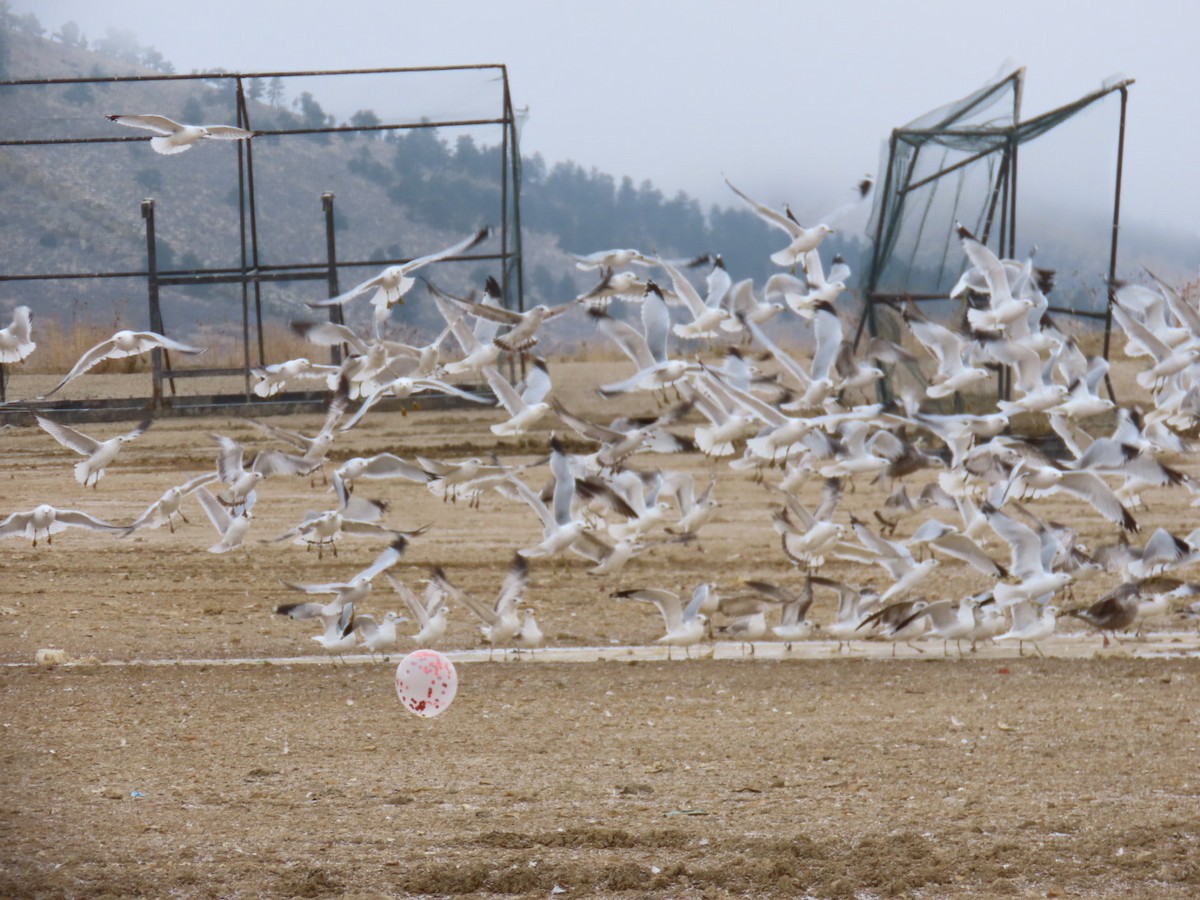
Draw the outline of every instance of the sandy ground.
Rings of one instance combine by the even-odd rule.
[[[0,547],[0,726],[0,896],[551,896],[700,896],[1197,895],[1200,891],[1200,780],[1196,769],[1200,684],[1195,629],[1164,618],[1152,643],[1126,641],[1108,650],[1073,621],[1040,660],[989,648],[960,659],[933,642],[891,660],[880,645],[838,655],[830,642],[817,641],[787,659],[778,646],[735,659],[662,660],[460,662],[459,696],[444,717],[426,721],[403,713],[392,687],[393,664],[117,665],[116,661],[307,657],[315,628],[271,614],[275,605],[298,598],[279,582],[347,579],[373,559],[381,543],[349,538],[323,557],[287,543],[262,543],[334,500],[319,481],[271,479],[262,486],[247,552],[210,555],[215,534],[193,501],[177,531],[143,531],[123,540],[74,528],[37,547],[9,538]],[[732,589],[747,576],[797,583],[770,525],[768,490],[723,464],[688,455],[637,462],[717,477],[721,512],[695,543],[658,545],[614,576],[590,576],[576,556],[534,561],[528,595],[554,648],[621,648],[650,644],[662,631],[655,608],[609,597],[615,589],[655,586],[685,592],[704,579]],[[256,429],[237,419],[160,421],[115,463],[96,491],[74,484],[71,453],[31,428],[0,432],[0,516],[47,501],[127,523],[166,488],[213,466],[212,431],[266,446]],[[433,527],[412,543],[395,573],[415,586],[434,563],[479,597],[493,597],[513,552],[541,538],[533,513],[492,493],[477,508],[439,501],[417,484],[363,481],[358,493],[390,502],[387,523],[399,528]],[[517,440],[495,440],[486,429],[498,414],[482,409],[371,417],[337,444],[334,459],[379,452],[530,461],[546,449],[545,431]],[[606,421],[614,411],[585,389],[598,368],[552,364],[558,395],[571,410]],[[1139,518],[1145,534],[1160,524],[1185,535],[1196,519],[1185,497],[1152,491]],[[946,564],[927,591],[931,599],[983,589],[988,579],[959,564]],[[1080,523],[1089,544],[1114,538],[1098,519],[1074,503],[1041,501],[1039,513]],[[477,626],[457,607],[442,650],[478,650]],[[869,517],[884,495],[866,486],[846,495],[839,516]],[[830,562],[825,575],[883,586],[882,570]],[[36,650],[52,646],[83,663],[54,669],[31,666]],[[1116,583],[1109,576],[1081,584],[1067,606],[1092,600]],[[375,614],[401,605],[385,588],[363,606]],[[273,420],[311,434],[319,416]],[[827,622],[833,609],[822,599],[813,617]],[[106,424],[90,431],[106,437],[126,427]]]

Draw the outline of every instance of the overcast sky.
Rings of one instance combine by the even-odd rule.
[[[522,151],[653,182],[668,195],[682,189],[705,202],[737,203],[721,181],[723,176],[769,203],[786,201],[811,215],[839,200],[864,173],[878,170],[881,144],[892,128],[972,91],[1005,67],[1027,66],[1024,116],[1036,115],[1092,91],[1115,74],[1137,79],[1130,91],[1123,214],[1127,222],[1156,223],[1200,237],[1200,4],[1175,0],[1012,1],[992,3],[868,0],[817,3],[781,0],[657,2],[653,0],[486,0],[366,2],[362,0],[120,0],[9,0],[15,12],[34,11],[49,30],[73,19],[91,39],[111,28],[133,32],[141,44],[155,46],[182,72],[219,68],[240,72],[417,66],[487,62],[507,63],[515,106],[529,106]],[[1055,145],[1054,153],[1022,157],[1022,197],[1032,187],[1059,202],[1110,208],[1118,106],[1111,103],[1081,126],[1077,159]],[[357,108],[379,106],[372,97],[343,109],[338,98],[317,98],[342,120]]]

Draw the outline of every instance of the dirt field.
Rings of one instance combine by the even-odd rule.
[[[299,597],[278,582],[347,579],[373,559],[381,542],[347,538],[323,558],[288,543],[263,543],[335,499],[305,479],[270,479],[262,486],[246,553],[207,554],[216,536],[194,500],[185,507],[190,523],[118,539],[74,528],[35,548],[16,538],[0,541],[0,726],[0,896],[451,896],[780,896],[1195,896],[1200,893],[1200,666],[1194,629],[1172,618],[1156,623],[1157,641],[1176,657],[1136,658],[1148,645],[1127,641],[1108,651],[1073,621],[1043,659],[1018,658],[1016,648],[945,658],[939,641],[893,660],[816,641],[792,660],[766,651],[740,659],[595,662],[461,662],[458,698],[442,718],[426,721],[404,713],[394,695],[391,664],[111,665],[120,661],[296,657],[317,652],[313,626],[272,615],[273,606]],[[695,543],[659,545],[614,576],[590,576],[577,556],[532,561],[529,597],[554,648],[642,646],[663,633],[653,606],[610,598],[613,590],[651,586],[686,592],[703,579],[733,588],[747,576],[797,583],[770,525],[768,491],[750,477],[699,457],[654,457],[636,464],[717,475],[721,511]],[[258,431],[237,419],[163,420],[122,454],[95,491],[72,479],[73,455],[36,429],[0,431],[0,517],[45,501],[127,523],[167,488],[213,466],[212,431],[266,447]],[[537,543],[542,529],[530,511],[492,493],[475,509],[438,500],[415,483],[360,482],[357,493],[390,501],[387,523],[405,529],[431,524],[394,571],[414,587],[434,563],[465,589],[492,598],[514,550]],[[486,428],[499,414],[485,409],[370,417],[336,444],[335,460],[378,452],[531,460],[546,449],[545,430],[519,440],[494,440]],[[571,410],[606,421],[615,411],[586,390],[597,369],[550,362],[558,396]],[[1145,535],[1159,524],[1186,535],[1196,519],[1186,496],[1152,491],[1138,517]],[[960,564],[946,564],[928,595],[953,597],[987,587],[987,578]],[[1099,518],[1070,502],[1038,502],[1039,513],[1084,524],[1085,543],[1113,540]],[[481,647],[467,610],[454,608],[444,651]],[[838,515],[869,517],[884,495],[865,486],[846,496]],[[882,570],[830,562],[826,575],[883,586]],[[85,664],[51,668],[31,666],[37,649],[54,647]],[[1069,606],[1094,599],[1116,583],[1106,575],[1079,585]],[[382,585],[362,611],[401,608]],[[319,416],[273,420],[312,434]],[[99,425],[81,428],[106,438],[127,426]],[[827,622],[833,609],[823,600],[812,617]]]

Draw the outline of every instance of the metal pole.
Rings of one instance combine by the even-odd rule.
[[[163,334],[163,322],[161,312],[157,274],[157,266],[154,209],[154,199],[143,199],[141,206],[141,214],[146,223],[148,307],[150,330],[159,334]],[[154,409],[161,409],[163,405],[162,386],[163,352],[161,348],[154,348],[151,353],[152,375],[152,405]]]
[[[897,134],[894,129],[889,140],[889,154],[883,186],[883,193],[880,199],[880,215],[877,226],[873,250],[870,277],[863,293],[864,308],[856,328],[852,349],[857,352],[864,326],[868,325],[872,337],[878,335],[874,312],[875,289],[879,279],[878,266],[881,255],[882,234],[891,192],[891,185],[897,141]],[[901,197],[900,203],[903,204],[905,198]]]
[[[248,316],[248,287],[246,279],[247,264],[246,217],[246,156],[243,150],[243,142],[239,141],[237,145],[239,213],[239,230],[242,280],[241,284],[243,372],[244,392],[247,403],[252,401],[250,350]],[[241,77],[237,81],[237,117],[239,126],[251,131]]]
[[[333,192],[324,192],[321,197],[325,218],[327,258],[327,288],[330,299],[340,294],[337,268],[334,210],[334,202],[335,196]],[[330,322],[337,324],[344,324],[343,309],[339,306],[330,306],[329,311]],[[342,363],[342,345],[331,346],[331,363],[336,366]]]
[[[1107,291],[1103,353],[1105,359],[1109,359],[1112,325],[1112,307],[1115,297],[1116,264],[1118,245],[1121,194],[1128,91],[1127,86],[1122,86],[1120,90],[1121,96],[1117,162],[1114,193],[1114,198]],[[1106,372],[1105,383],[1111,400],[1116,401],[1110,377]]]

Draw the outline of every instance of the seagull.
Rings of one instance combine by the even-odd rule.
[[[451,297],[427,281],[427,286],[452,335],[465,355],[459,360],[445,364],[442,371],[447,375],[472,375],[478,377],[486,366],[494,366],[504,350],[493,341],[501,323],[476,315],[474,328],[469,327],[464,320],[467,314],[449,301],[462,298]],[[481,304],[497,308],[501,307],[502,291],[494,277],[488,275]]]
[[[411,637],[419,648],[430,647],[442,639],[446,631],[449,608],[445,603],[446,594],[436,579],[431,579],[428,583],[423,602],[402,582],[394,577],[390,572],[385,572],[385,577],[407,606],[419,626],[418,632]]]
[[[520,630],[515,637],[515,641],[519,648],[532,650],[542,646],[545,640],[545,636],[535,617],[535,609],[525,608]]]
[[[323,380],[329,389],[335,389],[340,368],[336,366],[312,363],[307,358],[301,357],[276,364],[252,368],[251,372],[257,379],[252,391],[259,397],[268,398],[290,387],[292,382],[299,380]]]
[[[48,545],[52,543],[52,535],[72,526],[84,527],[93,530],[124,534],[128,528],[111,524],[81,511],[57,508],[48,504],[42,504],[29,511],[12,513],[0,523],[0,538],[10,536],[20,536],[32,539],[33,546],[36,547],[39,535],[44,534]]]
[[[37,346],[31,336],[31,312],[29,306],[17,306],[14,311],[11,324],[0,330],[0,363],[8,364],[20,362],[30,355]]]
[[[354,457],[340,464],[333,474],[333,487],[339,498],[341,505],[345,506],[353,489],[354,481],[359,478],[374,479],[401,478],[425,485],[434,477],[419,466],[393,454],[385,452],[368,457]]]
[[[930,517],[903,543],[908,546],[925,545],[946,555],[966,562],[978,571],[996,578],[1003,578],[1007,576],[1007,570],[990,558],[976,542],[962,533],[955,527]]]
[[[84,353],[68,373],[54,388],[38,399],[44,399],[54,394],[71,381],[104,360],[141,355],[156,349],[172,350],[187,354],[198,354],[204,352],[204,348],[199,348],[176,341],[154,332],[140,332],[121,330]]]
[[[388,611],[381,622],[376,620],[374,616],[367,614],[353,616],[353,630],[359,633],[361,645],[373,655],[377,653],[384,655],[396,645],[398,641],[397,624],[407,620],[395,612]]]
[[[984,309],[969,308],[967,312],[968,321],[972,328],[983,331],[995,331],[1004,330],[1008,324],[1025,316],[1033,305],[1032,299],[1022,296],[1014,296],[1004,265],[992,251],[980,242],[961,224],[956,223],[956,230],[961,240],[964,251],[971,262],[983,274],[990,300],[989,306]]]
[[[515,554],[493,606],[489,607],[451,583],[440,568],[434,570],[433,579],[446,594],[467,607],[480,618],[483,639],[493,647],[513,640],[522,629],[516,606],[526,590],[528,579],[528,562],[519,554]]]
[[[108,120],[121,125],[150,131],[158,135],[150,139],[151,147],[160,154],[171,155],[184,152],[193,144],[203,139],[216,140],[248,140],[263,133],[226,125],[200,125],[182,124],[162,115],[106,115]]]
[[[686,608],[682,607],[681,600],[676,594],[660,589],[634,589],[615,592],[612,596],[616,598],[627,598],[654,603],[662,614],[666,627],[666,634],[655,642],[667,645],[669,660],[671,646],[684,646],[686,655],[690,657],[689,648],[705,637],[707,618],[700,610],[709,598],[711,584],[700,584],[694,590],[691,599]]]
[[[165,524],[169,526],[171,533],[174,533],[174,516],[178,515],[183,521],[188,522],[181,512],[182,500],[199,488],[217,480],[218,475],[212,471],[195,477],[181,485],[171,487],[157,500],[149,506],[143,514],[128,527],[130,532],[142,528],[158,528]]]
[[[393,539],[397,536],[409,539],[423,534],[429,526],[410,531],[400,531],[380,525],[377,521],[385,510],[387,504],[351,496],[346,504],[336,509],[319,512],[311,511],[307,513],[301,523],[270,541],[279,542],[292,539],[293,543],[307,548],[316,547],[320,559],[323,548],[329,546],[337,556],[337,541],[344,536],[385,536]]]
[[[872,588],[859,589],[839,581],[817,576],[810,576],[809,581],[812,585],[829,588],[838,594],[838,606],[835,621],[826,625],[823,630],[838,641],[838,651],[853,638],[869,614],[870,610],[880,602],[880,594]]]
[[[1139,615],[1140,585],[1135,582],[1127,582],[1114,589],[1091,605],[1077,609],[1068,610],[1067,615],[1081,619],[1101,631],[1103,638],[1103,646],[1108,647],[1110,642],[1107,632],[1112,633],[1114,640],[1116,631],[1129,629],[1137,622]]]
[[[53,421],[35,413],[35,417],[40,427],[64,446],[86,457],[74,466],[76,480],[85,487],[90,485],[95,488],[104,474],[106,466],[112,462],[125,444],[134,440],[151,427],[153,420],[147,418],[133,430],[104,441],[94,439],[73,428]]]
[[[960,601],[946,600],[935,601],[915,610],[910,616],[897,623],[896,630],[900,631],[921,618],[927,620],[928,636],[942,639],[944,656],[948,654],[948,641],[955,640],[961,658],[961,640],[970,636],[976,627],[975,604],[971,597]]]
[[[846,546],[835,551],[833,555],[861,562],[875,563],[884,568],[893,579],[893,584],[881,595],[881,603],[906,592],[930,575],[939,562],[932,557],[920,563],[916,562],[908,548],[901,543],[885,539],[876,534],[862,522],[851,516],[851,525],[867,553],[863,555]]]
[[[493,338],[494,343],[507,352],[517,353],[526,351],[538,342],[537,330],[545,323],[572,310],[575,305],[574,301],[562,304],[553,308],[545,305],[538,305],[524,312],[520,312],[471,300],[466,300],[446,295],[450,299],[456,303],[467,308],[478,316],[510,327],[508,331]]]
[[[666,350],[670,329],[670,313],[661,289],[655,282],[649,281],[645,290],[642,303],[642,331],[599,310],[590,310],[589,314],[599,329],[615,342],[618,346],[638,367],[638,371],[631,377],[619,382],[600,386],[599,391],[603,397],[643,390],[650,391],[664,390],[680,381],[695,366],[683,360],[670,358]]]
[[[1039,613],[1033,600],[1021,600],[1012,606],[1012,624],[1008,631],[995,636],[994,641],[1017,640],[1019,644],[1019,654],[1023,655],[1023,644],[1027,642],[1031,643],[1040,656],[1045,656],[1036,643],[1054,634],[1059,608],[1051,604],[1046,606]]]
[[[855,630],[874,625],[876,635],[893,644],[892,655],[895,656],[896,644],[902,641],[909,644],[911,648],[923,653],[909,642],[924,634],[929,626],[929,619],[915,614],[924,610],[930,604],[925,599],[902,601],[885,606],[862,620]]]
[[[790,244],[784,249],[771,254],[770,259],[776,265],[793,268],[801,262],[805,254],[817,248],[826,236],[833,233],[833,229],[825,223],[806,228],[797,221],[788,207],[781,213],[750,198],[726,179],[726,184],[743,200],[748,204],[759,217],[769,224],[785,231],[791,240]]]
[[[499,436],[512,436],[526,433],[530,427],[550,411],[551,407],[545,399],[551,389],[551,381],[545,362],[539,358],[535,358],[527,374],[524,389],[519,393],[509,381],[495,368],[489,365],[481,369],[499,404],[502,405],[511,417],[507,420],[490,426],[490,431]]]
[[[599,251],[584,255],[569,254],[575,261],[577,269],[585,271],[600,269],[617,269],[632,264],[645,266],[652,265],[655,261],[637,250],[631,249],[615,249],[613,250]]]
[[[353,602],[347,602],[335,615],[321,616],[324,627],[322,635],[313,636],[312,640],[318,643],[330,654],[335,654],[340,657],[343,652],[353,649],[356,643],[354,623],[354,606]]]
[[[516,497],[525,501],[541,519],[544,527],[542,541],[534,547],[517,551],[522,558],[550,556],[571,546],[588,526],[584,519],[573,516],[572,509],[575,493],[575,481],[570,462],[557,439],[552,436],[550,465],[554,480],[551,511],[537,494],[521,479],[514,477],[500,484],[498,489],[511,485],[515,490]]]
[[[218,499],[205,487],[197,487],[196,492],[197,497],[220,537],[219,542],[208,548],[208,552],[216,554],[228,552],[243,545],[244,538],[249,529],[252,519],[251,510],[255,497],[253,490],[239,500],[240,511],[233,516]]]
[[[313,468],[310,462],[301,457],[273,450],[267,450],[256,453],[248,469],[243,465],[244,450],[241,444],[225,436],[210,433],[210,437],[220,446],[216,464],[219,480],[227,486],[227,490],[219,496],[222,502],[229,506],[240,506],[247,496],[267,477],[278,474],[308,474]]]
[[[377,326],[388,314],[392,306],[403,302],[405,294],[416,284],[412,274],[424,266],[443,259],[461,254],[486,240],[492,230],[486,225],[470,237],[436,252],[401,264],[389,266],[373,277],[338,295],[328,299],[309,303],[311,307],[318,308],[332,306],[341,306],[374,290],[370,302],[375,309],[375,321]]]
[[[778,638],[785,641],[786,649],[790,650],[793,641],[805,639],[810,636],[815,624],[805,618],[814,600],[813,582],[810,576],[805,581],[803,591],[798,595],[787,589],[765,581],[749,580],[744,582],[747,587],[773,600],[781,605],[781,619],[780,624],[771,628],[772,633]]]
[[[1010,574],[1022,580],[1017,584],[997,583],[993,590],[996,605],[1001,609],[1056,593],[1072,582],[1072,575],[1051,569],[1058,548],[1053,540],[1045,540],[1030,527],[1008,516],[989,503],[983,503],[981,511],[996,534],[1011,546]]]
[[[373,562],[346,582],[304,584],[281,582],[284,586],[309,594],[334,594],[333,599],[327,603],[305,602],[286,604],[276,607],[276,613],[295,619],[304,619],[334,614],[346,605],[364,600],[372,592],[372,579],[398,563],[407,545],[406,538],[397,537],[387,548],[377,555]]]

